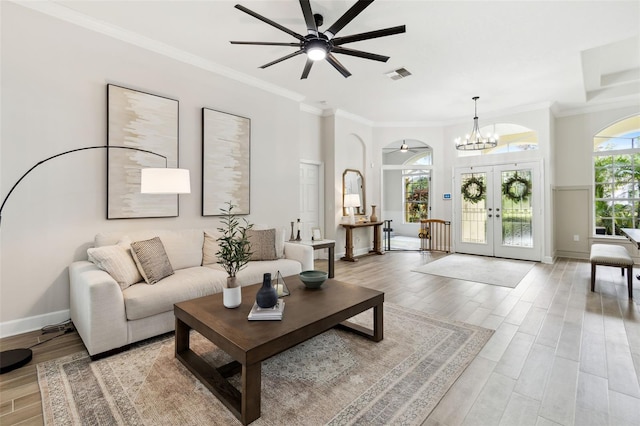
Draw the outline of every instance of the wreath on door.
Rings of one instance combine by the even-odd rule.
[[[514,202],[523,202],[528,200],[531,195],[532,184],[530,180],[521,176],[519,176],[517,172],[511,177],[502,183],[502,194],[508,199]]]
[[[483,180],[477,177],[473,176],[465,181],[461,188],[461,190],[464,200],[472,203],[477,204],[484,196],[486,192],[486,187]]]

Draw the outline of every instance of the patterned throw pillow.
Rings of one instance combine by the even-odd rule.
[[[141,281],[143,279],[138,270],[131,253],[129,240],[123,240],[114,245],[97,247],[88,249],[87,253],[89,261],[93,262],[96,266],[110,274],[123,290],[131,285]]]
[[[250,260],[254,261],[263,260],[277,260],[276,245],[276,234],[275,229],[257,230],[251,229],[247,231],[247,236],[250,242],[252,255]]]
[[[172,275],[174,272],[163,245],[159,237],[155,237],[148,240],[139,241],[131,243],[131,247],[134,259],[143,278],[149,284],[154,284],[166,277]]]

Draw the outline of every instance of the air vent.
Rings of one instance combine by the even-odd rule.
[[[385,73],[386,76],[393,80],[398,80],[409,76],[412,75],[407,69],[403,68],[398,68],[398,69]]]

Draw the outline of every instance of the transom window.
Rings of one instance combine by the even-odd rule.
[[[640,114],[620,121],[604,129],[594,136],[593,143],[594,184],[593,188],[594,196],[594,233],[598,235],[620,235],[619,228],[640,228]]]

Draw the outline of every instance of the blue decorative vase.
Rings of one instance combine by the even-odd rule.
[[[263,277],[263,283],[256,296],[256,302],[259,307],[264,308],[271,308],[276,305],[278,300],[278,296],[276,290],[272,285],[271,280],[271,273],[265,273]]]

